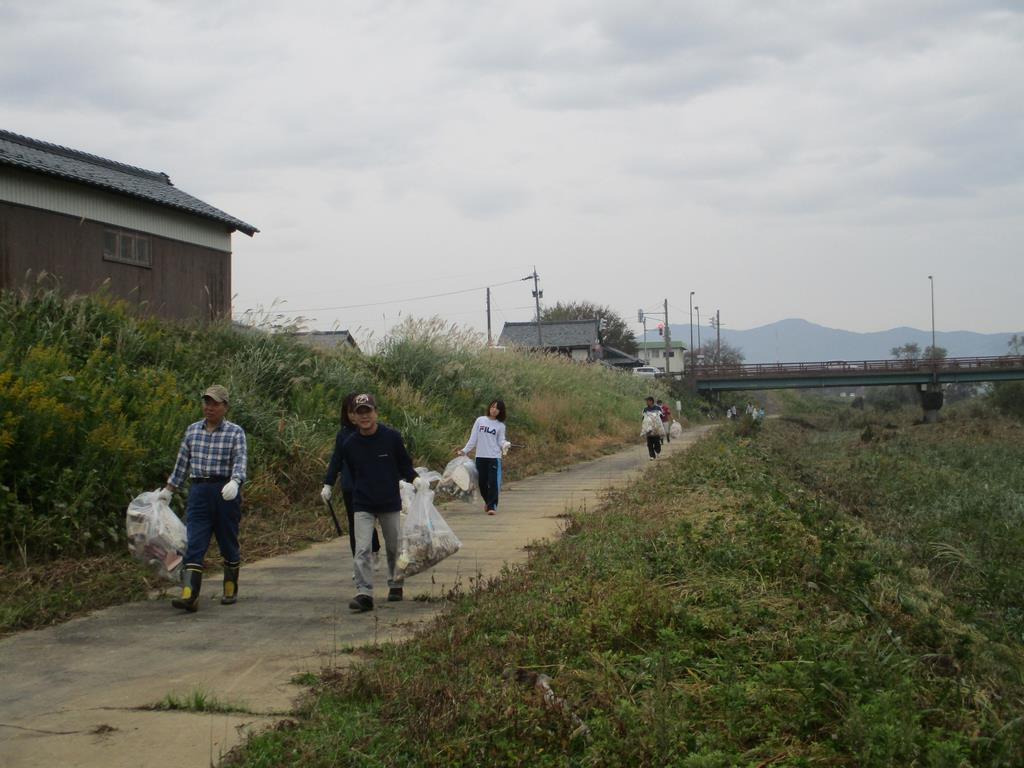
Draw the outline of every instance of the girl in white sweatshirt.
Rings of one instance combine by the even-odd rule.
[[[475,420],[468,442],[458,453],[465,456],[475,448],[475,462],[479,477],[479,484],[487,514],[496,515],[501,482],[501,458],[507,445],[505,425],[506,415],[506,407],[503,400],[497,399],[490,402],[487,409],[487,415],[479,417]]]

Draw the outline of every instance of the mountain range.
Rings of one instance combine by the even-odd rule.
[[[909,343],[917,343],[922,351],[932,344],[931,331],[902,327],[876,332],[860,333],[825,327],[802,319],[788,319],[747,330],[722,329],[722,341],[742,350],[745,363],[808,362],[839,360],[878,360],[892,358],[891,349]],[[935,335],[936,346],[946,349],[949,357],[996,356],[1009,354],[1008,342],[1013,333],[986,334],[967,331],[937,331]],[[689,344],[690,326],[672,324],[671,328],[672,338]],[[700,341],[706,343],[715,338],[715,329],[704,325],[700,331]],[[648,340],[659,340],[657,333],[648,331]],[[694,345],[698,341],[694,327]]]

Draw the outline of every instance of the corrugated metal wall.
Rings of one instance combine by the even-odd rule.
[[[178,212],[142,201],[92,188],[3,166],[0,170],[0,200],[21,205],[64,214],[160,236],[166,238],[227,252],[231,251],[231,236],[225,224]]]

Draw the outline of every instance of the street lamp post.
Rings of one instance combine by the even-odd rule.
[[[690,303],[690,339],[691,361],[691,371],[695,365],[695,352],[693,346],[693,298],[696,292],[691,291],[689,295]]]
[[[695,309],[697,321],[696,320],[697,338],[697,351],[699,351],[701,346],[700,331],[700,321],[699,306],[695,306],[694,309]]]
[[[931,327],[932,335],[931,356],[934,362],[936,356],[935,318],[934,289],[934,280],[932,275],[929,275],[931,299]]]

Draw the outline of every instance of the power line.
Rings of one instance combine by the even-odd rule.
[[[295,309],[282,309],[274,311],[281,313],[316,312],[342,310],[380,306],[449,296],[483,290],[489,287],[495,287],[522,282],[522,278],[493,284],[458,290],[422,296],[388,300],[384,301],[342,306]]]

